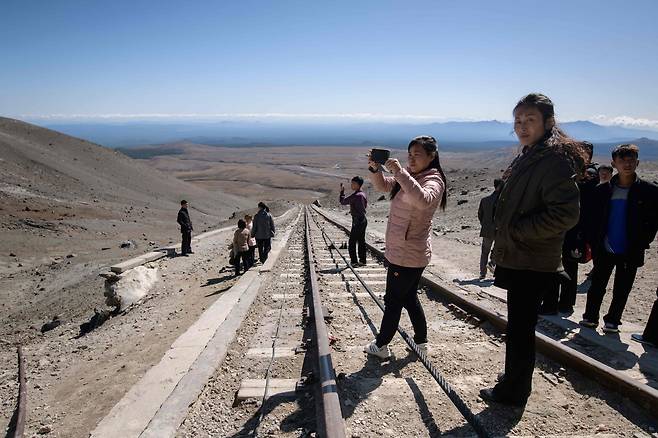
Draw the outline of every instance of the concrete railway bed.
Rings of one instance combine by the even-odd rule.
[[[315,265],[308,264],[304,224],[301,220],[271,272],[265,273],[259,293],[229,349],[226,358],[208,382],[176,433],[178,437],[199,436],[345,436],[360,437],[383,436],[473,436],[477,434],[413,352],[407,351],[405,341],[397,334],[390,346],[394,356],[388,360],[367,357],[362,348],[373,339],[382,317],[380,309],[339,255],[347,256],[347,250],[331,248],[327,238],[339,244],[347,241],[346,233],[318,214],[308,210],[309,237]],[[428,321],[429,351],[427,357],[454,390],[485,434],[492,436],[518,435],[567,436],[658,436],[656,420],[648,410],[590,378],[539,354],[533,382],[533,392],[524,410],[495,404],[487,405],[478,396],[479,389],[493,385],[504,364],[504,336],[493,325],[462,310],[430,289],[424,288],[419,293]],[[330,359],[323,357],[321,363],[333,365],[336,386],[326,385],[321,395],[319,382],[325,378],[318,366],[318,342],[315,338],[311,276],[314,268],[330,345]],[[376,296],[384,297],[386,271],[376,254],[369,253],[367,266],[355,269]],[[326,396],[334,391],[340,403],[340,417],[329,420],[339,431],[327,432]],[[404,311],[400,327],[410,334],[414,333]],[[269,374],[268,393],[263,404],[265,381]]]

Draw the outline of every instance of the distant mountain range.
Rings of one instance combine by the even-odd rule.
[[[182,141],[211,145],[233,146],[294,145],[386,145],[392,147],[404,147],[412,137],[422,134],[434,135],[444,148],[457,150],[492,149],[502,146],[508,146],[516,143],[511,122],[490,121],[413,124],[373,122],[365,123],[297,123],[249,121],[194,122],[168,123],[149,122],[105,123],[41,123],[46,127],[107,146],[127,148],[152,144],[167,144]],[[573,137],[603,145],[616,144],[645,137],[648,147],[658,138],[658,131],[634,129],[620,126],[605,126],[586,121],[562,123],[562,128]]]

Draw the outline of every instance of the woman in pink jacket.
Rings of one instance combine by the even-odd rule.
[[[386,233],[385,257],[388,263],[385,298],[385,310],[378,336],[375,341],[363,348],[366,353],[382,358],[390,357],[389,344],[395,334],[403,308],[407,309],[414,331],[414,340],[421,350],[427,352],[427,326],[425,316],[417,294],[418,286],[423,271],[431,259],[431,231],[433,214],[440,205],[443,210],[446,204],[446,179],[439,160],[437,141],[432,136],[420,136],[413,139],[408,146],[408,166],[403,169],[397,159],[389,159],[384,165],[394,176],[384,176],[380,165],[369,159],[370,180],[376,189],[391,193],[391,204]]]

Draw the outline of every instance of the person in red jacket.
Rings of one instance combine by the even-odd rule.
[[[429,136],[421,136],[413,139],[408,145],[408,166],[404,169],[397,159],[390,159],[384,164],[393,176],[384,176],[380,165],[369,159],[370,180],[376,189],[391,193],[391,203],[386,232],[386,243],[385,256],[388,267],[384,300],[385,309],[379,332],[376,339],[364,348],[365,353],[384,359],[390,356],[389,344],[397,329],[403,308],[407,309],[414,331],[414,341],[422,351],[427,352],[427,326],[424,312],[418,297],[418,286],[423,271],[429,262],[432,254],[431,239],[432,217],[439,206],[444,210],[446,203],[446,178],[439,161],[437,140]]]

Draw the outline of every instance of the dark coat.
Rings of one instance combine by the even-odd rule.
[[[566,233],[563,248],[564,254],[570,254],[571,251],[578,250],[581,254],[585,254],[585,248],[587,241],[586,229],[591,219],[590,218],[593,212],[594,194],[599,183],[598,176],[595,176],[590,179],[584,180],[577,183],[580,194],[580,217],[577,225]],[[592,164],[589,168],[594,168]]]
[[[495,239],[495,230],[494,217],[495,205],[499,195],[499,191],[494,191],[493,193],[481,199],[478,211],[478,218],[481,225],[480,237]]]
[[[187,208],[181,208],[178,213],[177,222],[180,226],[183,233],[192,231],[193,229],[192,223],[188,212]]]
[[[275,233],[275,225],[272,216],[265,209],[261,209],[253,218],[253,224],[251,232],[251,236],[255,237],[257,239],[269,239],[273,237]]]
[[[638,176],[630,188],[627,200],[627,228],[628,250],[626,254],[628,262],[637,267],[643,266],[645,250],[649,248],[656,235],[658,228],[658,185],[643,180]],[[613,186],[619,179],[616,174],[611,181],[601,184],[595,189],[592,210],[587,229],[588,238],[593,248],[594,258],[600,251],[605,251],[604,240],[607,233],[610,200],[613,192]]]
[[[570,161],[553,148],[541,143],[530,149],[515,162],[501,191],[496,205],[494,221],[496,229],[493,257],[499,267],[542,272],[556,272],[561,270],[561,250],[566,231],[577,224],[579,216],[579,194],[575,179],[575,173]]]

